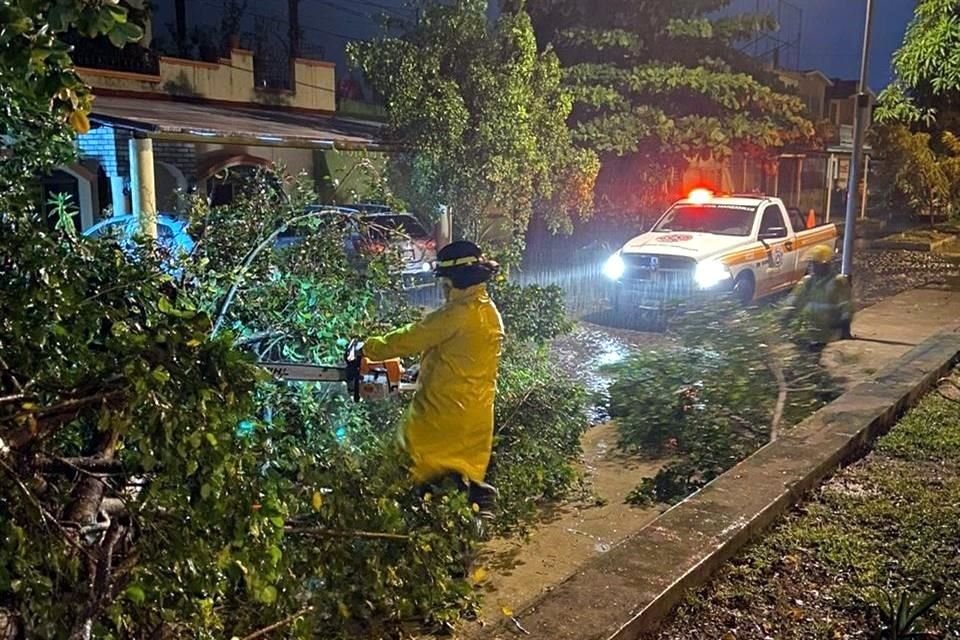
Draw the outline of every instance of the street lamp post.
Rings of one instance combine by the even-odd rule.
[[[871,43],[871,30],[873,14],[873,0],[866,0],[866,16],[856,110],[854,124],[853,152],[851,158],[846,206],[842,262],[842,273],[848,276],[852,275],[856,212],[860,199],[856,197],[860,183],[863,163],[863,151],[865,131],[870,114],[870,100],[868,90],[869,55]]]

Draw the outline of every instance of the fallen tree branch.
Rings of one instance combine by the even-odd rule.
[[[288,525],[284,527],[284,531],[289,534],[310,535],[335,538],[353,538],[376,539],[402,541],[410,540],[410,536],[403,534],[364,531],[360,530],[341,530],[331,529],[324,527],[300,527]]]
[[[343,215],[340,211],[329,209],[321,209],[296,216],[284,222],[264,239],[246,255],[234,277],[234,280],[227,292],[217,312],[210,336],[216,336],[224,323],[228,311],[231,306],[243,280],[244,280],[254,261],[262,252],[273,245],[277,237],[292,225],[307,219],[333,215]]]
[[[25,414],[31,424],[14,429],[4,440],[7,446],[13,450],[21,449],[36,440],[45,438],[57,428],[72,421],[87,408],[98,405],[112,405],[126,393],[124,389],[96,394],[83,398],[66,400],[35,412],[29,412]]]
[[[770,430],[769,442],[773,442],[777,439],[779,428],[785,408],[788,394],[788,388],[784,373],[779,361],[775,357],[767,361],[767,365],[777,382],[778,388],[778,395],[771,423]]]
[[[261,342],[265,340],[281,337],[288,335],[284,332],[278,331],[265,331],[263,332],[259,332],[239,339],[235,341],[235,346],[244,346]]]
[[[23,482],[18,474],[0,458],[0,467],[5,470],[27,499],[40,515],[41,521],[46,524],[51,525],[60,533],[63,540],[82,554],[92,559],[90,552],[75,540],[73,535],[50,513],[46,510],[40,502]]]
[[[277,622],[244,637],[242,640],[255,640],[266,636],[271,633],[291,624],[301,617],[314,611],[315,607],[309,606]]]
[[[87,475],[107,476],[114,475],[134,475],[142,472],[126,467],[121,461],[96,457],[72,457],[42,456],[33,462],[34,466],[42,472],[59,474],[80,473]]]

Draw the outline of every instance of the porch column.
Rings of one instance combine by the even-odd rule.
[[[112,205],[114,215],[126,215],[130,213],[130,207],[128,206],[127,197],[125,193],[125,185],[126,181],[124,176],[109,176]]]
[[[155,239],[157,237],[156,218],[157,211],[155,186],[154,163],[152,140],[142,134],[138,134],[129,140],[132,210],[133,215],[139,216],[141,233]]]

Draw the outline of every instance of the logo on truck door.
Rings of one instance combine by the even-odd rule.
[[[779,267],[782,266],[783,262],[784,251],[782,245],[773,248],[772,253],[772,261],[775,267]]]

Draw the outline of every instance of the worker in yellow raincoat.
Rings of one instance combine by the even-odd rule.
[[[418,386],[403,421],[400,434],[401,442],[412,459],[412,476],[417,484],[429,484],[453,475],[455,481],[467,485],[471,502],[488,512],[496,491],[484,482],[492,454],[496,381],[504,330],[500,314],[488,295],[486,284],[499,270],[498,264],[484,257],[479,247],[470,242],[458,241],[444,247],[438,254],[435,271],[444,292],[445,304],[419,321],[380,337],[371,337],[364,341],[363,356],[372,361],[421,355]]]
[[[785,320],[801,317],[807,326],[809,346],[813,349],[820,349],[826,344],[837,339],[848,339],[852,337],[851,326],[853,313],[851,288],[849,280],[846,276],[835,273],[833,266],[834,251],[828,245],[820,245],[813,248],[810,254],[811,272],[794,288],[785,305]]]

